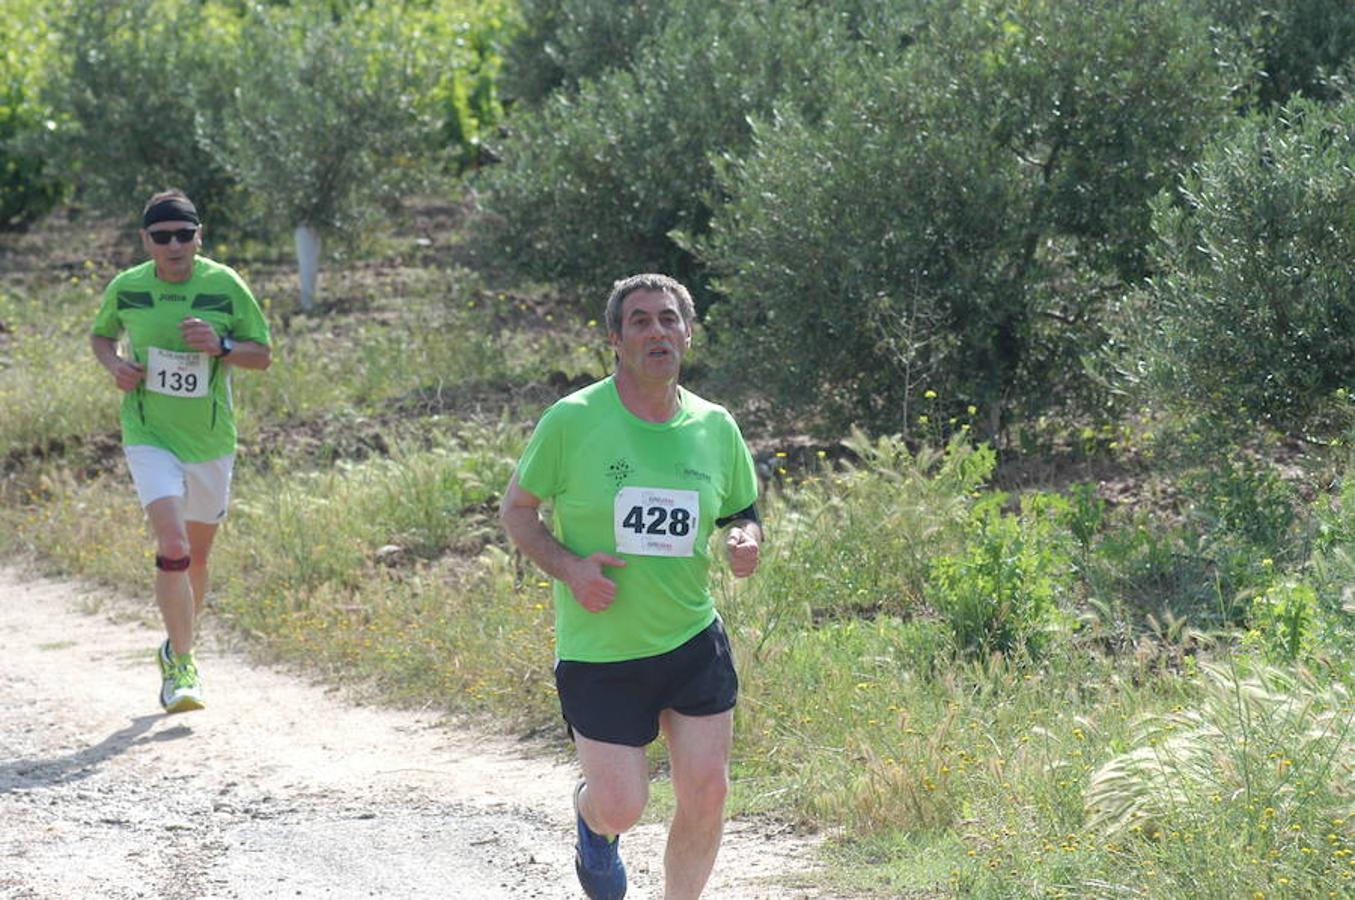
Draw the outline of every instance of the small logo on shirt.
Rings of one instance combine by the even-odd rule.
[[[629,461],[623,457],[616,460],[607,466],[607,474],[613,481],[618,486],[627,478],[631,475],[634,470]]]
[[[178,302],[183,302],[187,300],[187,295],[183,294],[171,294],[167,293],[159,295],[161,302],[169,303]]]
[[[712,482],[712,477],[708,474],[684,465],[678,464],[675,468],[680,476],[690,479],[694,479],[702,481],[708,484]]]

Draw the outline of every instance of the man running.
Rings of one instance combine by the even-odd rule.
[[[607,303],[606,323],[617,362],[616,374],[559,400],[542,416],[510,482],[501,506],[501,519],[512,541],[555,580],[556,684],[564,717],[574,739],[583,774],[574,794],[578,836],[575,871],[589,898],[623,898],[627,885],[617,837],[638,822],[648,798],[649,776],[645,748],[663,730],[668,747],[676,806],[665,853],[665,898],[699,897],[711,873],[722,836],[737,679],[726,634],[714,606],[708,582],[712,530],[730,527],[723,546],[734,575],[745,578],[757,568],[762,534],[756,509],[757,481],[752,458],[730,413],[677,385],[682,359],[690,346],[695,308],[686,287],[668,276],[645,274],[616,282]],[[546,499],[552,503],[553,533],[543,524],[537,509]]]
[[[230,366],[263,370],[271,364],[270,331],[255,297],[235,270],[198,255],[203,232],[196,208],[182,191],[172,190],[154,194],[144,208],[140,236],[149,260],[117,275],[108,285],[92,328],[91,343],[95,355],[123,394],[120,416],[125,457],[156,542],[155,594],[168,636],[157,652],[161,675],[160,703],[169,714],[203,708],[206,700],[192,652],[196,619],[204,607],[208,579],[207,560],[217,528],[226,513],[236,445],[236,431],[230,386]],[[119,353],[118,341],[127,336],[127,356]]]

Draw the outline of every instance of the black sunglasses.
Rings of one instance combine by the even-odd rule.
[[[198,228],[182,228],[174,230],[149,231],[148,234],[155,243],[161,245],[168,245],[173,238],[177,238],[180,244],[187,244],[193,241],[197,233]]]

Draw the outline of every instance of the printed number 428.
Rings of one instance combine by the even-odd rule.
[[[687,534],[691,527],[691,514],[689,510],[679,507],[671,510],[660,506],[644,507],[637,505],[631,508],[622,521],[622,525],[637,534],[667,534],[680,537]]]

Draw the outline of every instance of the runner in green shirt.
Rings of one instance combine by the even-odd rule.
[[[230,387],[230,367],[266,369],[271,361],[269,329],[257,302],[237,272],[198,255],[203,234],[195,206],[180,190],[156,193],[144,207],[141,240],[151,260],[118,274],[107,286],[90,334],[93,351],[123,393],[121,419],[124,450],[134,482],[157,542],[155,594],[168,634],[157,653],[161,674],[160,704],[170,713],[202,708],[206,704],[192,651],[195,622],[205,603],[208,557],[218,525],[226,512],[236,444],[236,431]],[[126,337],[126,354],[119,352],[119,339]]]
[[[617,358],[616,374],[560,400],[540,420],[504,495],[500,518],[516,545],[554,579],[557,661],[555,675],[562,711],[575,741],[584,775],[575,790],[578,838],[575,870],[590,899],[624,897],[627,884],[616,837],[637,822],[649,797],[645,747],[662,731],[668,744],[676,806],[665,856],[665,897],[699,897],[713,867],[722,833],[737,680],[728,641],[709,592],[710,539],[715,529],[730,526],[723,547],[734,575],[745,578],[756,570],[762,533],[756,510],[757,480],[750,454],[729,412],[678,386],[681,361],[690,345],[694,308],[686,287],[663,275],[638,275],[615,284],[607,305],[608,336]],[[552,529],[540,520],[539,505],[551,500]]]

